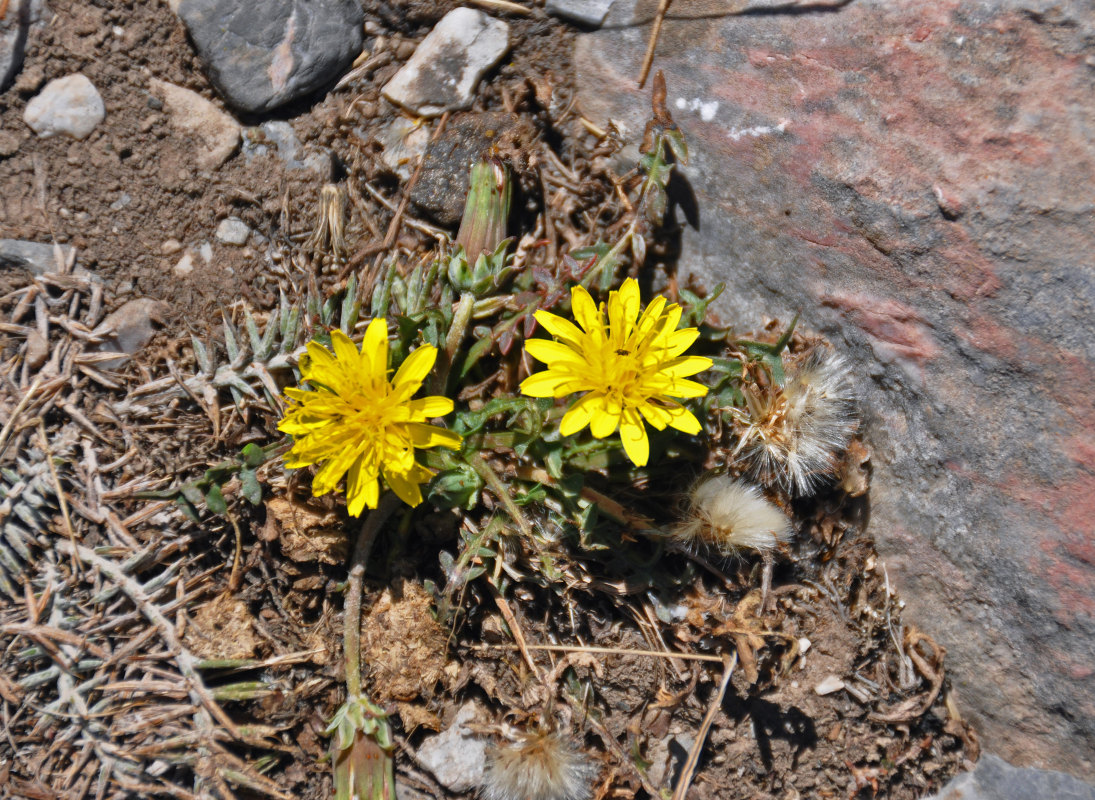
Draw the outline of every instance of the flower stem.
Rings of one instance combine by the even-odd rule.
[[[360,638],[362,588],[367,561],[377,535],[385,523],[399,505],[399,499],[393,492],[387,492],[380,500],[376,509],[370,512],[362,524],[355,545],[350,564],[344,614],[344,641],[347,691],[350,699],[358,697],[361,693]]]
[[[506,511],[520,529],[522,534],[531,541],[533,534],[531,526],[520,509],[511,497],[505,484],[497,473],[483,457],[480,453],[476,452],[471,454],[469,461],[471,465],[502,503]]]
[[[438,367],[435,372],[435,391],[439,394],[445,394],[450,372],[458,351],[466,333],[467,327],[471,320],[476,298],[472,291],[462,293],[455,309],[452,323],[446,336],[443,362]]]

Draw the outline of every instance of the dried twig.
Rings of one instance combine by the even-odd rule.
[[[672,0],[660,0],[649,38],[640,73],[638,84],[639,88],[643,88],[651,68],[657,42],[664,19]]]
[[[717,713],[721,707],[727,689],[738,659],[737,652],[731,657],[724,656],[724,671],[717,691],[710,704],[698,731],[693,746],[683,767],[676,787],[672,796],[672,800],[684,800],[686,794],[689,787],[705,743],[706,737]]]
[[[614,655],[650,657],[669,659],[676,659],[723,663],[723,658],[719,656],[668,651],[589,646],[543,645],[525,643],[525,648],[530,651],[541,651],[567,653],[584,653]],[[471,646],[471,650],[484,650],[499,649],[514,650],[518,649],[517,645],[503,644],[482,644]]]

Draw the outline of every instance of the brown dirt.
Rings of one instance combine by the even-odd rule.
[[[350,522],[331,504],[320,500],[302,516],[279,497],[256,510],[234,504],[243,539],[241,585],[229,587],[235,530],[220,517],[194,525],[121,487],[157,488],[198,477],[210,465],[274,434],[270,408],[220,412],[207,398],[181,397],[137,423],[114,410],[127,393],[73,373],[65,402],[101,433],[94,434],[60,401],[36,407],[49,426],[52,452],[70,454],[75,534],[54,507],[51,528],[122,559],[144,547],[143,581],[166,565],[183,565],[153,593],[188,648],[202,658],[263,660],[241,672],[225,665],[203,673],[235,723],[252,726],[242,740],[221,739],[198,756],[185,688],[164,689],[153,680],[177,673],[167,641],[122,598],[90,601],[103,587],[101,579],[36,544],[34,592],[61,573],[83,594],[74,629],[106,651],[113,690],[87,689],[115,717],[78,739],[40,709],[58,701],[61,677],[23,684],[49,666],[58,646],[47,630],[33,631],[34,611],[0,594],[1,710],[0,783],[14,797],[91,796],[101,775],[113,796],[330,796],[325,724],[342,700],[340,611]],[[301,248],[315,224],[323,175],[288,168],[275,155],[235,156],[212,174],[195,171],[189,143],[175,135],[148,89],[152,77],[185,87],[217,102],[179,23],[164,3],[53,0],[51,24],[31,41],[18,83],[0,96],[0,237],[70,244],[79,249],[79,264],[102,280],[104,306],[96,318],[137,296],[165,300],[172,309],[157,340],[123,373],[125,389],[195,366],[189,334],[223,342],[222,312],[238,320],[240,306],[269,311],[281,291],[338,285],[338,265],[312,262]],[[776,570],[776,611],[761,621],[754,612],[759,565],[749,560],[720,565],[734,581],[729,588],[681,554],[663,554],[656,569],[637,568],[658,549],[631,531],[609,545],[636,554],[626,563],[568,545],[559,562],[584,564],[566,585],[517,584],[509,600],[528,640],[698,652],[752,651],[756,661],[740,666],[706,743],[689,798],[915,798],[936,788],[970,756],[940,694],[927,712],[885,725],[868,717],[929,696],[929,675],[901,684],[893,631],[901,632],[897,605],[860,523],[866,503],[840,495],[796,512],[806,537]],[[402,535],[381,541],[370,570],[363,636],[378,698],[398,702],[399,781],[434,796],[448,796],[408,755],[468,698],[481,700],[495,720],[533,718],[544,697],[516,652],[500,609],[480,581],[457,594],[453,613],[434,621],[429,580],[444,589],[437,552],[456,549],[454,515],[440,512],[406,520]],[[596,797],[646,797],[640,772],[657,787],[671,787],[719,680],[719,665],[615,655],[562,657],[540,653],[539,669],[560,668],[557,705],[588,709],[596,724],[575,723],[601,768]],[[377,90],[447,5],[367,2],[371,18],[385,30],[394,60],[357,84],[295,106],[285,114],[305,148],[329,150],[350,177],[352,211],[346,238],[350,263],[368,273],[392,214],[361,187],[367,183],[397,204],[401,184],[381,165],[375,134],[397,115]],[[611,199],[611,185],[591,167],[590,138],[577,123],[547,131],[541,120],[569,102],[569,29],[554,20],[512,18],[514,53],[484,84],[473,115],[512,107],[541,121],[532,130],[583,182],[559,195],[557,245],[592,241],[617,219],[595,210]],[[107,118],[87,140],[37,139],[21,121],[26,103],[47,80],[82,70],[104,96]],[[213,231],[225,216],[238,216],[271,243],[239,248],[216,243]],[[210,242],[213,259],[183,278],[172,272],[181,254],[163,252],[169,238],[195,251]],[[865,701],[842,692],[820,697],[813,689],[824,677],[861,675]],[[41,447],[30,423],[18,426],[4,462]],[[92,288],[51,287],[52,294],[93,316]],[[525,176],[519,216],[530,221],[542,210],[538,187]],[[859,447],[847,486],[856,495],[866,490],[865,451]],[[404,226],[395,245],[420,254],[430,237]],[[10,371],[3,398],[5,419],[27,387]],[[134,769],[101,772],[121,742]],[[97,498],[115,517],[82,512],[97,480]],[[527,79],[549,76],[554,92],[549,103]],[[250,782],[220,783],[208,776],[248,771]],[[12,290],[28,286],[27,276],[0,276]],[[22,341],[13,335],[2,342],[10,362]],[[5,319],[18,312],[18,297],[0,307]],[[734,626],[757,624],[751,638]]]

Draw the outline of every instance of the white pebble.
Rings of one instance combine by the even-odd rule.
[[[219,224],[216,231],[216,236],[217,240],[225,244],[236,246],[242,246],[246,243],[251,232],[248,226],[241,220],[235,217],[229,217],[222,220]]]
[[[105,107],[101,97],[89,79],[81,73],[75,73],[70,75],[50,81],[39,94],[28,102],[24,114],[25,123],[41,137],[63,134],[78,139],[85,139],[105,117]]]
[[[814,688],[815,693],[820,696],[824,696],[841,690],[845,688],[844,682],[837,675],[829,675],[816,685]]]

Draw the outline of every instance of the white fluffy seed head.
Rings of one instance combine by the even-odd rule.
[[[839,455],[846,449],[858,427],[855,398],[847,362],[841,357],[819,346],[787,368],[784,386],[753,391],[748,398],[749,415],[740,447],[743,457],[750,465],[750,477],[768,485],[777,485],[789,494],[800,496],[812,495],[830,478],[836,468]]]
[[[515,741],[503,743],[488,749],[485,769],[480,789],[480,797],[484,800],[589,800],[592,794],[592,783],[598,772],[596,765],[565,736],[559,733],[527,732],[518,735]]]
[[[689,545],[704,545],[726,556],[733,555],[744,549],[764,552],[774,549],[781,543],[789,540],[792,532],[791,523],[781,510],[765,498],[756,486],[721,475],[702,479],[692,490],[686,519],[674,529],[674,533],[677,539]]]

